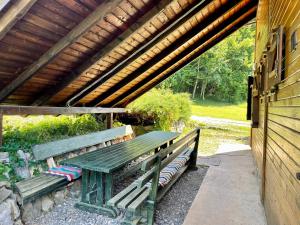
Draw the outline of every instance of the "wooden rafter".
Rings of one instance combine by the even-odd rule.
[[[236,20],[237,22],[228,30],[207,45],[195,54],[194,54],[189,58],[178,66],[171,70],[163,76],[149,85],[147,86],[152,80],[157,76],[152,75],[148,77],[142,81],[137,85],[130,89],[130,92],[126,92],[126,95],[122,93],[122,97],[118,97],[111,102],[105,105],[106,107],[111,106],[125,107],[125,106],[139,97],[146,92],[150,90],[163,81],[188,64],[194,60],[199,56],[208,50],[212,47],[217,43],[221,41],[241,27],[249,21],[255,17],[256,13],[255,9],[254,11],[247,15],[242,19],[240,20]],[[138,93],[130,98],[125,102],[121,104],[120,103],[123,99],[142,88],[144,86],[146,86],[143,90],[144,91]],[[173,62],[173,64],[175,63],[177,62]]]
[[[151,60],[148,61],[126,77],[116,84],[97,97],[87,105],[92,106],[99,104],[102,101],[110,96],[121,88],[125,85],[129,83],[142,74],[151,68],[162,60],[167,56],[176,50],[185,43],[191,39],[195,36],[202,30],[208,26],[214,21],[216,20],[222,15],[241,2],[237,0],[235,1],[229,1],[226,6],[220,6],[214,13],[210,15],[188,32],[184,35],[180,37],[173,43],[166,48],[158,54]],[[188,47],[188,48],[179,54],[176,58],[181,58],[183,54],[187,54],[190,52],[194,45],[199,45],[199,44],[203,43],[203,39],[207,38],[209,36],[205,34],[205,37],[201,38],[193,45]],[[170,67],[167,63],[167,67],[163,66],[164,70]],[[216,32],[216,29],[213,29],[210,33]]]
[[[0,18],[0,40],[4,37],[9,30],[13,27],[15,23],[23,17],[33,5],[37,0],[19,0],[9,8],[7,12]]]
[[[137,51],[134,52],[128,57],[121,62],[111,70],[104,74],[99,78],[94,81],[78,92],[71,97],[68,102],[68,105],[74,105],[83,97],[94,90],[100,85],[104,83],[109,79],[136,60],[136,59],[142,55],[147,51],[160,42],[177,28],[183,24],[207,5],[211,2],[211,0],[205,1],[202,0],[196,5],[191,9],[159,33],[148,42],[144,45],[140,47]]]
[[[101,49],[86,61],[77,68],[70,74],[61,82],[57,85],[46,90],[41,93],[40,97],[33,102],[32,105],[41,105],[45,104],[54,96],[59,92],[69,85],[79,77],[90,69],[90,67],[99,61],[106,54],[115,48],[120,44],[120,40],[124,40],[130,36],[134,32],[140,28],[141,24],[145,23],[149,19],[149,15],[150,15],[154,12],[156,13],[167,5],[172,0],[164,1],[155,0],[150,7],[156,6],[156,8],[151,10],[137,21],[132,23],[132,25],[128,28],[126,28],[132,32],[126,32],[120,35],[119,39],[116,39]],[[157,6],[155,3],[160,2]]]
[[[45,53],[36,61],[32,64],[23,72],[3,89],[0,92],[0,101],[3,100],[26,81],[32,77],[35,73],[48,64],[60,53],[67,47],[72,44],[85,33],[93,26],[97,23],[104,18],[104,16],[119,4],[121,0],[116,0],[110,1],[106,0],[99,6],[87,17],[78,25],[52,47]]]
[[[0,115],[49,115],[70,114],[85,114],[89,113],[98,114],[119,113],[123,113],[127,110],[123,108],[113,108],[91,107],[54,107],[32,106],[18,106],[4,105],[0,105]]]

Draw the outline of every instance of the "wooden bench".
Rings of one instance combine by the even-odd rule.
[[[88,134],[51,142],[34,146],[32,150],[35,160],[39,161],[46,160],[49,168],[54,167],[58,164],[60,159],[64,156],[73,152],[84,152],[91,150],[95,150],[105,146],[124,141],[131,139],[133,135],[133,132],[131,126],[121,126],[123,127],[114,128],[98,132]],[[26,179],[15,184],[15,189],[20,195],[22,200],[22,204],[27,202],[32,201],[65,185],[69,183],[64,177],[54,176],[43,174],[28,179]]]
[[[196,165],[198,146],[200,134],[200,129],[198,128],[187,135],[175,143],[166,148],[162,149],[158,152],[144,161],[142,167],[143,175],[118,194],[108,201],[108,205],[117,209],[125,210],[125,216],[122,224],[143,224],[152,225],[154,221],[154,215],[156,203],[160,201],[165,194],[184,172],[187,168],[196,169]],[[181,167],[177,171],[171,178],[169,182],[163,186],[160,185],[160,181],[164,168],[169,168],[170,165],[181,158],[186,158],[189,154],[189,160]]]

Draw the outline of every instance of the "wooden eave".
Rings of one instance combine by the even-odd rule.
[[[0,103],[18,105],[87,106],[123,107],[165,79],[252,19],[256,16],[257,0],[172,0],[157,1],[151,0],[117,0],[109,1],[91,0],[71,1],[57,0],[38,0],[19,18],[13,24],[0,40]],[[6,11],[0,14],[2,17],[20,2],[14,1]],[[97,11],[102,12],[100,17]]]

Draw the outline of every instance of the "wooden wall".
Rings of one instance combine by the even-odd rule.
[[[269,32],[280,25],[284,25],[286,36],[285,78],[278,86],[278,90],[274,93],[260,94],[259,115],[259,123],[258,128],[252,128],[252,145],[253,153],[257,163],[259,173],[265,186],[264,195],[264,202],[268,223],[271,225],[300,225],[300,180],[297,180],[296,173],[300,171],[300,42],[300,1],[290,0],[260,0],[257,17],[256,51],[255,54],[256,63],[260,60],[268,39]],[[297,31],[298,41],[298,45],[295,51],[291,51],[291,36],[294,31]],[[267,111],[265,111],[265,104],[263,95],[267,95]],[[264,130],[264,119],[268,128]],[[265,152],[265,167],[264,164],[264,150]],[[264,149],[264,139],[266,144]]]

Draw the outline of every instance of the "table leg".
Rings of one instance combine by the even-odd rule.
[[[89,173],[89,171],[85,169],[82,169],[82,173],[81,188],[81,202],[83,202],[87,203],[88,201],[87,197],[88,189]]]
[[[112,174],[105,174],[105,201],[107,201],[111,199],[112,197],[113,183]]]
[[[111,207],[106,206],[104,202],[104,195],[105,197],[105,202],[112,198],[112,188],[113,180],[111,174],[106,174],[99,172],[90,171],[83,169],[82,172],[82,185],[81,183],[82,192],[81,201],[75,204],[75,207],[88,212],[96,213],[108,216],[114,218],[117,216],[117,212]],[[91,199],[92,196],[95,196],[95,199]]]

